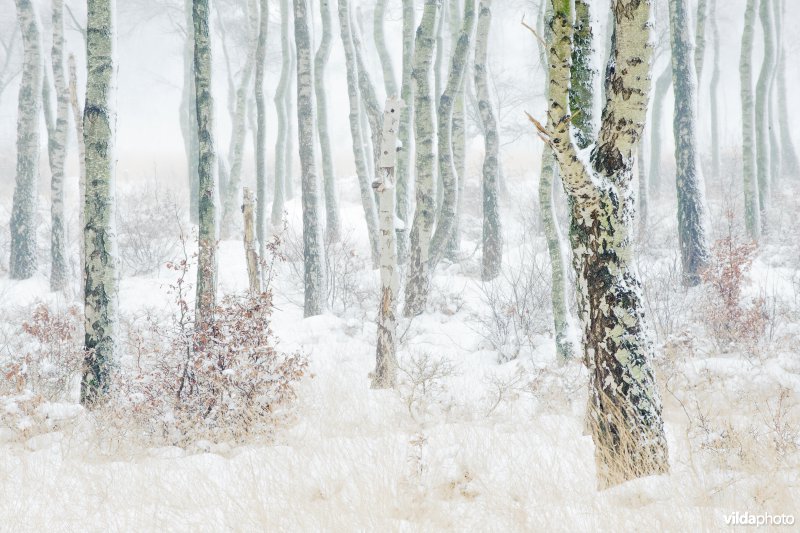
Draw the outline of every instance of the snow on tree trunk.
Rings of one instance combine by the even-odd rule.
[[[16,179],[10,223],[11,242],[9,275],[11,279],[28,279],[34,275],[38,266],[36,233],[37,227],[36,219],[39,171],[40,131],[39,122],[42,103],[42,79],[43,65],[39,30],[36,12],[31,0],[16,0],[17,17],[22,37],[24,54],[18,103]]]
[[[409,179],[413,146],[413,138],[411,134],[413,107],[413,81],[412,77],[413,61],[415,17],[414,0],[402,0],[403,40],[402,74],[401,97],[405,104],[401,111],[400,123],[398,137],[400,145],[397,158],[396,179],[396,209],[398,219],[402,221],[403,229],[398,228],[398,260],[399,264],[405,264],[408,253],[408,222],[410,214],[409,193]]]
[[[415,86],[414,101],[414,125],[416,156],[415,166],[416,178],[416,207],[410,234],[410,253],[405,290],[405,300],[404,315],[408,317],[419,315],[424,311],[430,284],[429,263],[429,249],[435,209],[434,196],[434,107],[430,83],[431,71],[435,38],[436,22],[440,5],[439,0],[425,0],[422,18],[417,29],[415,42],[413,76]]]
[[[115,340],[117,324],[117,271],[116,236],[114,224],[115,157],[114,153],[116,116],[113,104],[115,100],[115,34],[114,21],[116,8],[114,0],[87,0],[87,85],[83,127],[86,150],[86,180],[84,241],[85,245],[85,278],[84,299],[85,335],[84,348],[86,352],[81,388],[81,403],[90,405],[99,400],[108,390],[110,373],[115,357]]]
[[[710,95],[711,146],[712,158],[711,170],[713,178],[719,179],[720,175],[720,150],[719,113],[720,101],[719,92],[720,70],[720,39],[716,7],[716,0],[711,0],[710,8],[714,58],[712,68],[712,72],[709,89]]]
[[[668,471],[667,446],[661,414],[661,405],[651,365],[652,345],[647,334],[638,276],[632,265],[633,243],[633,192],[632,179],[633,153],[640,138],[645,118],[650,85],[648,71],[652,53],[649,37],[650,3],[636,0],[615,0],[613,7],[616,38],[606,86],[607,101],[603,112],[600,132],[588,163],[578,156],[578,149],[571,140],[568,95],[570,80],[572,30],[570,3],[563,0],[552,0],[554,37],[549,52],[550,99],[547,126],[536,125],[554,151],[561,170],[561,180],[572,201],[573,229],[582,231],[572,241],[575,256],[580,259],[576,275],[586,281],[587,319],[584,324],[586,357],[591,360],[591,423],[600,488],[606,488],[630,479]]]
[[[199,162],[197,161],[198,148],[196,107],[193,69],[194,53],[194,41],[192,35],[193,20],[192,15],[193,4],[192,0],[184,0],[184,12],[186,28],[183,55],[183,77],[182,95],[180,107],[180,122],[187,164],[188,180],[190,200],[190,219],[192,223],[198,223],[198,214],[199,190],[197,180]]]
[[[298,138],[301,169],[304,257],[304,317],[320,315],[324,309],[324,254],[320,216],[320,185],[315,162],[315,118],[313,96],[313,63],[310,34],[311,15],[308,13],[306,0],[293,0],[294,4],[295,41],[297,62],[297,104]]]
[[[266,63],[266,52],[269,15],[269,5],[268,0],[261,0],[260,4],[255,54],[256,62],[255,94],[256,114],[255,154],[256,160],[256,194],[257,198],[256,221],[256,234],[259,244],[259,257],[265,257],[266,251],[266,203],[265,198],[267,194],[266,145],[267,132],[266,115],[266,100],[264,92],[264,83]]]
[[[742,113],[742,163],[745,216],[745,224],[749,237],[755,241],[759,241],[761,234],[761,221],[759,213],[759,193],[756,168],[755,135],[755,113],[752,75],[752,50],[754,37],[755,11],[756,0],[747,0],[744,19],[739,70],[740,74],[740,90]]]
[[[354,158],[361,196],[362,204],[365,214],[373,264],[376,269],[379,265],[378,224],[377,209],[366,162],[368,156],[365,152],[361,137],[361,127],[360,123],[361,103],[358,81],[358,69],[355,54],[349,9],[348,0],[339,0],[339,15],[340,29],[345,55],[349,103],[349,121],[353,145]]]
[[[286,155],[289,119],[286,104],[286,95],[289,90],[290,80],[290,64],[289,19],[289,0],[280,0],[281,34],[281,43],[282,59],[280,76],[274,99],[277,117],[277,133],[275,149],[275,168],[273,202],[271,212],[271,225],[275,228],[279,228],[284,215],[285,190],[287,171],[287,159]],[[265,205],[266,198],[258,197],[257,201],[259,206]]]
[[[430,246],[429,259],[429,268],[432,273],[445,252],[445,248],[451,239],[454,222],[458,212],[458,178],[454,163],[452,131],[454,103],[464,84],[464,75],[469,54],[471,39],[475,25],[475,13],[474,0],[466,0],[465,14],[459,38],[454,49],[446,87],[439,100],[438,115],[438,164],[440,180],[443,188],[443,200],[439,208],[436,227]]]
[[[659,196],[661,185],[661,160],[662,138],[662,122],[664,114],[664,104],[668,91],[672,84],[672,70],[671,63],[668,63],[656,80],[653,96],[653,106],[651,118],[650,133],[650,146],[649,169],[647,174],[649,182],[649,193],[655,196]]]
[[[392,388],[396,382],[396,299],[399,288],[399,269],[397,260],[395,220],[395,171],[397,148],[397,136],[403,102],[396,97],[388,97],[385,107],[378,165],[378,175],[373,187],[379,195],[381,296],[379,306],[377,334],[376,367],[372,375],[372,388]]]
[[[216,280],[217,272],[216,257],[217,235],[215,179],[216,159],[214,140],[214,105],[211,91],[212,75],[212,51],[209,29],[209,0],[193,0],[194,56],[194,79],[198,137],[199,141],[198,166],[199,201],[198,256],[195,310],[196,323],[201,326],[208,324],[212,321],[214,308],[216,304]]]
[[[771,121],[769,114],[770,82],[774,66],[774,42],[772,12],[770,5],[770,0],[760,0],[759,14],[764,44],[764,56],[760,73],[756,86],[755,123],[757,161],[756,159],[759,208],[762,233],[767,231],[767,212],[770,198],[771,174],[770,142],[769,129]]]
[[[81,273],[80,293],[82,299],[85,283],[85,272],[82,266],[85,264],[85,243],[84,238],[85,216],[86,172],[86,148],[83,129],[83,111],[78,98],[77,75],[74,55],[70,54],[68,59],[70,103],[73,115],[73,120],[77,138],[79,166],[79,181],[78,185],[79,189],[78,213],[79,227],[80,229],[78,239]]]
[[[326,239],[330,242],[336,242],[340,239],[341,227],[330,138],[328,126],[327,92],[325,86],[325,69],[330,55],[332,40],[330,5],[328,0],[320,0],[320,12],[322,23],[322,39],[316,53],[314,66],[315,70],[315,90],[317,109],[317,128],[321,152],[326,211]]]
[[[64,23],[63,18],[64,4],[63,0],[53,0],[52,9],[53,42],[51,55],[53,74],[53,80],[57,101],[55,127],[49,139],[49,147],[51,171],[51,264],[50,287],[51,291],[60,291],[68,285],[68,277],[64,209],[64,172],[67,147],[70,95],[64,70]]]
[[[387,97],[392,96],[398,96],[398,88],[392,58],[386,46],[384,31],[384,23],[386,4],[386,0],[376,0],[373,16],[373,34],[376,47],[382,68],[385,88]]]
[[[593,65],[594,61],[594,41],[592,31],[590,7],[586,0],[575,0],[575,14],[572,56],[572,80],[570,88],[570,101],[572,109],[580,109],[581,113],[575,114],[572,122],[577,145],[581,150],[594,142],[595,133],[594,116],[594,97],[596,72]],[[582,102],[579,107],[572,106],[573,102]]]
[[[243,164],[245,139],[247,131],[246,118],[248,99],[252,85],[253,72],[256,64],[256,49],[259,43],[259,35],[258,24],[252,23],[248,31],[247,50],[246,59],[239,87],[236,90],[231,141],[231,166],[225,188],[219,187],[222,194],[222,215],[220,225],[220,239],[226,239],[230,237],[234,226],[234,218],[237,214],[237,202],[241,185],[241,176]],[[248,0],[245,9],[246,19],[250,22],[259,20],[258,14],[259,10],[257,2]],[[264,58],[260,57],[262,64]]]
[[[800,161],[798,161],[797,151],[793,142],[791,135],[791,129],[789,125],[789,118],[790,114],[788,110],[787,99],[787,83],[786,79],[787,65],[787,48],[784,47],[779,59],[777,74],[778,121],[779,125],[781,150],[783,166],[783,171],[785,175],[796,177],[800,174]],[[780,28],[779,43],[783,43],[783,29],[785,16],[783,13],[779,22]],[[781,0],[782,12],[785,12],[785,4]]]
[[[481,0],[479,8],[474,65],[478,106],[483,127],[485,153],[483,167],[482,194],[483,204],[482,266],[481,277],[483,281],[492,280],[499,274],[502,262],[503,244],[499,206],[499,169],[498,165],[499,143],[496,120],[492,106],[489,89],[487,57],[489,34],[491,19],[491,0]]]
[[[243,200],[242,209],[244,225],[243,239],[248,275],[248,282],[249,289],[252,294],[257,294],[261,292],[261,282],[259,268],[259,255],[256,250],[255,211],[255,196],[252,190],[248,187],[244,187],[243,192]]]
[[[684,281],[692,286],[700,283],[700,276],[709,259],[708,236],[709,219],[705,199],[705,189],[700,165],[697,138],[697,86],[692,54],[692,42],[689,30],[689,20],[688,0],[670,0],[670,18],[673,80],[675,109],[673,123],[675,146],[677,196],[678,200],[678,232]]]

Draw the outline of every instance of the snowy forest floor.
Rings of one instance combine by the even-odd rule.
[[[461,264],[442,264],[436,274],[427,313],[400,325],[400,383],[396,391],[371,391],[367,375],[374,368],[378,274],[368,268],[367,248],[355,181],[350,179],[341,193],[345,234],[343,244],[328,249],[337,264],[329,314],[302,319],[302,287],[296,264],[299,218],[297,199],[289,203],[288,261],[278,265],[274,326],[282,350],[300,349],[311,361],[291,412],[265,441],[245,443],[196,443],[181,447],[143,441],[132,432],[103,431],[105,422],[76,405],[74,380],[69,401],[44,401],[32,390],[0,396],[0,531],[138,531],[357,530],[566,531],[711,531],[724,529],[730,513],[797,513],[800,507],[800,250],[795,229],[778,218],[797,214],[800,187],[786,187],[776,202],[774,231],[755,259],[742,296],[745,312],[757,298],[762,333],[756,339],[734,332],[720,333],[719,302],[709,287],[681,288],[672,199],[652,203],[650,227],[637,261],[656,348],[656,361],[671,456],[671,473],[597,492],[592,438],[583,432],[587,374],[577,359],[562,366],[556,361],[549,306],[549,265],[538,223],[534,188],[526,181],[511,181],[504,210],[506,243],[503,275],[494,283],[479,282],[480,205],[467,203]],[[47,291],[46,268],[38,277],[21,283],[0,279],[4,344],[0,364],[13,360],[23,341],[20,327],[40,301],[62,310],[69,302]],[[154,273],[124,276],[119,293],[123,330],[150,316],[167,322],[176,309],[168,288],[177,274],[162,267]],[[245,290],[247,281],[242,244],[237,238],[220,244],[220,293]],[[712,189],[715,239],[731,232],[723,213],[739,200],[724,201],[727,187],[717,183]],[[123,348],[121,367],[133,364],[131,350]]]

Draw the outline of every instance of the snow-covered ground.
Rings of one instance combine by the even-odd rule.
[[[578,361],[559,366],[550,332],[547,285],[545,245],[536,231],[533,186],[512,182],[506,208],[506,266],[532,269],[533,326],[513,361],[500,363],[488,326],[487,289],[478,281],[477,220],[465,219],[464,260],[460,265],[443,264],[437,272],[428,313],[401,324],[401,383],[396,391],[370,390],[368,375],[374,366],[376,272],[361,270],[353,277],[361,295],[324,316],[302,319],[301,290],[288,263],[281,264],[275,284],[276,306],[273,325],[283,350],[300,349],[310,357],[310,368],[297,390],[297,404],[265,443],[196,443],[183,447],[144,444],[131,433],[103,431],[104,424],[76,404],[45,402],[25,410],[25,395],[0,399],[0,531],[568,531],[712,531],[725,529],[730,513],[800,514],[800,331],[794,299],[797,248],[782,246],[778,237],[756,260],[747,293],[777,298],[770,334],[750,356],[743,349],[720,350],[703,330],[701,315],[710,311],[701,289],[686,293],[667,271],[674,258],[669,216],[654,213],[656,231],[640,259],[648,304],[657,332],[657,366],[671,457],[671,473],[597,492],[592,440],[584,431],[587,376]],[[168,288],[176,273],[163,268],[158,274],[123,278],[119,296],[122,318],[130,322],[146,314],[167,320],[172,300]],[[48,293],[45,274],[23,283],[0,279],[4,334],[12,337],[38,301],[64,307],[65,297]],[[236,239],[220,244],[220,293],[244,290],[247,282],[242,244]],[[345,255],[362,257],[367,248],[354,180],[348,180],[342,193],[344,226],[352,247]],[[290,231],[299,224],[297,200],[289,203]],[[500,350],[509,354],[519,347],[511,340]]]

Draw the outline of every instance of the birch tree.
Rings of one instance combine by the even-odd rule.
[[[474,66],[478,106],[483,127],[485,152],[483,166],[482,194],[483,200],[482,265],[481,279],[486,282],[493,279],[501,272],[503,245],[499,207],[499,170],[498,166],[499,142],[496,121],[489,92],[487,57],[489,32],[491,21],[491,0],[482,0],[479,5],[479,9]]]
[[[382,69],[385,88],[387,97],[398,95],[398,87],[391,55],[386,46],[384,31],[384,24],[386,4],[386,0],[376,0],[373,16],[373,34],[375,43]]]
[[[781,24],[780,0],[772,0],[770,4],[773,22],[773,54],[772,69],[769,77],[767,115],[768,119],[767,124],[769,135],[770,163],[770,182],[774,183],[780,178],[782,166],[781,147],[778,126],[779,121],[777,115],[778,102],[776,98],[776,85],[778,67],[783,54],[780,46]]]
[[[38,264],[36,230],[37,192],[39,173],[40,128],[39,123],[42,106],[42,77],[43,67],[39,27],[34,5],[31,0],[16,0],[17,19],[23,43],[23,67],[18,99],[16,176],[10,225],[11,242],[9,275],[11,279],[28,279],[35,274]]]
[[[745,224],[748,235],[753,241],[758,241],[761,234],[761,222],[759,204],[759,191],[757,177],[755,143],[755,114],[752,73],[752,52],[754,33],[756,0],[747,0],[744,17],[744,28],[742,36],[741,52],[739,69],[740,77],[740,91],[742,115],[742,164],[745,216]]]
[[[770,146],[769,127],[771,120],[769,113],[770,82],[774,66],[774,42],[772,12],[770,5],[770,0],[760,0],[759,9],[759,19],[761,23],[764,47],[764,56],[759,76],[756,85],[755,122],[756,152],[756,171],[758,187],[759,214],[761,221],[761,232],[767,231],[767,211],[769,203],[771,179],[770,172]]]
[[[330,54],[332,41],[331,18],[329,0],[320,0],[320,12],[322,24],[322,38],[315,57],[314,67],[315,77],[315,91],[317,110],[317,130],[321,152],[326,211],[326,231],[325,235],[328,242],[336,242],[340,239],[341,227],[330,138],[328,127],[327,92],[325,86],[325,70]]]
[[[710,13],[712,37],[713,43],[713,63],[709,89],[710,97],[711,144],[711,150],[712,162],[711,164],[712,176],[716,178],[720,176],[720,151],[719,112],[720,102],[719,93],[720,71],[720,40],[718,19],[716,7],[717,3],[716,0],[711,0],[709,9]]]
[[[606,85],[607,100],[602,116],[600,131],[588,161],[578,157],[578,149],[571,139],[568,95],[571,74],[572,16],[569,2],[552,0],[554,37],[548,52],[550,87],[547,126],[536,123],[541,134],[553,150],[560,168],[562,183],[572,202],[573,252],[576,257],[578,286],[589,308],[584,325],[585,357],[591,361],[591,417],[599,484],[603,488],[634,478],[668,471],[667,446],[661,414],[661,405],[651,365],[652,351],[643,314],[639,279],[631,264],[633,249],[633,210],[632,169],[635,148],[640,138],[645,118],[650,83],[648,73],[652,47],[649,40],[650,3],[636,0],[615,0],[613,5],[615,42]]]
[[[349,112],[349,120],[356,171],[361,195],[362,205],[365,215],[373,265],[375,267],[379,266],[378,221],[377,210],[366,163],[368,156],[365,152],[361,137],[361,127],[360,123],[361,103],[358,78],[359,74],[353,40],[352,27],[348,0],[338,0],[338,11],[340,26],[340,33],[343,45],[346,65],[346,76],[348,88]]]
[[[777,68],[777,75],[776,84],[778,104],[778,123],[780,134],[780,143],[784,173],[793,176],[800,174],[800,161],[798,160],[797,151],[791,136],[791,130],[789,124],[789,118],[786,75],[787,69],[787,54],[784,47]],[[784,33],[783,29],[785,22],[785,0],[780,0],[781,10],[782,14],[779,21],[779,47],[783,46],[784,41],[783,37]]]
[[[396,180],[396,206],[397,216],[403,226],[398,235],[398,263],[405,264],[408,253],[408,234],[407,230],[410,213],[409,190],[409,184],[413,138],[411,134],[413,109],[413,78],[412,80],[415,18],[414,0],[402,0],[402,30],[403,34],[402,49],[402,65],[401,98],[405,104],[401,110],[398,138],[400,145],[397,157]]]
[[[313,96],[313,62],[309,27],[311,22],[307,7],[306,0],[294,0],[294,19],[297,66],[297,106],[299,151],[301,164],[302,205],[303,221],[304,263],[304,316],[308,317],[322,314],[324,305],[324,253],[319,213],[320,199],[320,187],[318,175],[316,174],[314,129],[315,119]]]
[[[430,247],[429,269],[433,271],[444,253],[446,245],[450,242],[454,224],[458,211],[458,177],[454,162],[454,155],[452,131],[455,102],[463,86],[471,39],[475,25],[475,0],[465,0],[465,14],[459,38],[453,51],[446,87],[439,99],[438,116],[438,162],[439,174],[443,189],[443,200],[439,210],[436,227]]]
[[[68,283],[68,277],[64,209],[64,173],[67,147],[70,98],[64,68],[64,21],[63,17],[64,7],[64,0],[52,0],[52,25],[53,39],[51,55],[54,88],[57,102],[54,128],[49,136],[48,148],[51,171],[51,260],[50,289],[55,292],[64,289]],[[49,106],[49,101],[43,105]]]
[[[575,114],[572,122],[577,146],[581,149],[585,148],[594,142],[594,108],[593,101],[595,89],[595,79],[597,74],[593,65],[594,45],[594,39],[592,31],[590,7],[586,0],[575,0],[574,10],[575,14],[572,54],[572,81],[570,87],[570,102],[585,102],[580,107],[580,113]]]
[[[286,155],[288,131],[288,120],[286,105],[286,94],[289,88],[290,72],[289,11],[289,0],[280,0],[281,53],[282,57],[280,76],[274,99],[277,117],[277,132],[275,150],[275,167],[273,201],[271,212],[271,223],[274,228],[279,227],[283,218],[285,195],[285,188],[287,171],[286,167],[287,159]],[[256,201],[261,202],[266,200],[259,197]]]
[[[197,123],[193,66],[194,62],[193,15],[193,0],[184,0],[184,7],[185,25],[180,28],[184,35],[183,60],[183,78],[182,95],[180,107],[181,127],[187,164],[188,181],[190,200],[190,220],[194,223],[198,222],[199,209],[198,205],[199,199],[199,192],[197,179],[199,162],[197,158],[199,151],[199,140],[197,136]]]
[[[678,232],[684,280],[691,286],[700,283],[700,276],[708,261],[709,256],[708,241],[708,217],[702,173],[700,166],[697,142],[697,87],[694,66],[692,62],[692,46],[689,22],[688,0],[670,0],[670,17],[672,52],[672,65],[675,109],[673,125],[675,148],[678,209]]]
[[[212,53],[209,28],[209,0],[193,0],[194,70],[194,79],[198,137],[199,141],[198,166],[199,214],[197,279],[195,312],[197,323],[202,326],[210,323],[213,318],[213,311],[216,304],[216,256],[217,238],[215,196],[215,183],[216,155],[214,143],[214,105],[211,90],[212,68]]]
[[[463,76],[461,85],[458,89],[454,98],[451,126],[452,148],[453,160],[457,182],[457,203],[450,233],[451,234],[445,253],[451,261],[458,261],[460,254],[461,232],[461,215],[463,211],[463,202],[466,183],[466,103],[465,94],[469,76],[469,53],[466,59],[465,72]],[[449,15],[451,38],[451,49],[456,50],[460,38],[463,19],[459,10],[459,0],[450,0]],[[470,3],[464,2],[464,10],[470,10],[474,11],[475,7]]]
[[[266,157],[266,138],[267,134],[266,115],[266,100],[264,92],[264,85],[266,62],[266,52],[269,17],[269,5],[268,0],[260,0],[259,18],[256,47],[255,85],[256,125],[255,143],[256,169],[256,193],[257,197],[256,222],[256,234],[259,245],[259,257],[266,257],[266,206],[267,184]]]
[[[430,281],[429,264],[429,250],[435,207],[434,192],[434,108],[430,84],[431,69],[435,42],[436,22],[439,10],[439,0],[425,0],[422,18],[416,33],[414,56],[414,65],[412,75],[415,84],[414,105],[414,126],[416,154],[415,162],[416,178],[416,209],[410,233],[410,253],[405,290],[405,300],[404,315],[408,317],[419,315],[425,310]]]
[[[81,402],[90,406],[108,392],[110,371],[114,363],[117,322],[117,297],[118,283],[116,266],[118,261],[114,223],[115,159],[114,155],[116,114],[113,104],[115,97],[115,26],[116,6],[114,0],[87,0],[87,86],[83,122],[83,129],[86,148],[86,178],[84,242],[85,272],[84,304],[85,334],[84,348],[86,355],[81,386]]]
[[[694,62],[697,82],[698,86],[701,85],[702,75],[704,63],[706,42],[706,24],[708,9],[708,0],[698,0],[697,14],[695,35]]]
[[[387,99],[384,115],[380,149],[379,169],[377,178],[373,185],[379,197],[380,247],[381,296],[378,317],[378,333],[376,355],[376,367],[372,375],[372,388],[390,388],[396,384],[396,297],[399,290],[399,276],[396,245],[395,216],[395,193],[394,189],[395,175],[397,135],[400,122],[400,113],[404,104],[401,100],[393,96]]]

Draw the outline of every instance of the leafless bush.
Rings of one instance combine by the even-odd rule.
[[[435,357],[427,352],[421,352],[401,360],[398,367],[400,379],[399,387],[400,395],[414,421],[419,421],[436,405],[443,406],[442,396],[446,391],[444,380],[455,375],[457,370],[447,358]]]
[[[478,287],[481,295],[483,312],[473,316],[477,331],[498,353],[499,361],[504,362],[516,359],[522,350],[533,348],[535,344],[535,337],[548,332],[551,326],[551,320],[546,311],[550,305],[550,276],[544,261],[526,248],[519,262],[512,265],[506,264],[501,273],[495,280],[480,283]]]
[[[129,190],[119,195],[118,202],[117,226],[119,251],[122,266],[129,275],[151,274],[176,257],[183,216],[181,210],[171,193],[149,186],[145,186]]]
[[[647,314],[654,329],[659,342],[665,344],[676,342],[687,337],[687,329],[690,318],[690,313],[686,311],[692,306],[692,296],[684,286],[681,267],[677,255],[661,262],[638,261],[638,269],[642,277],[642,294]]]

